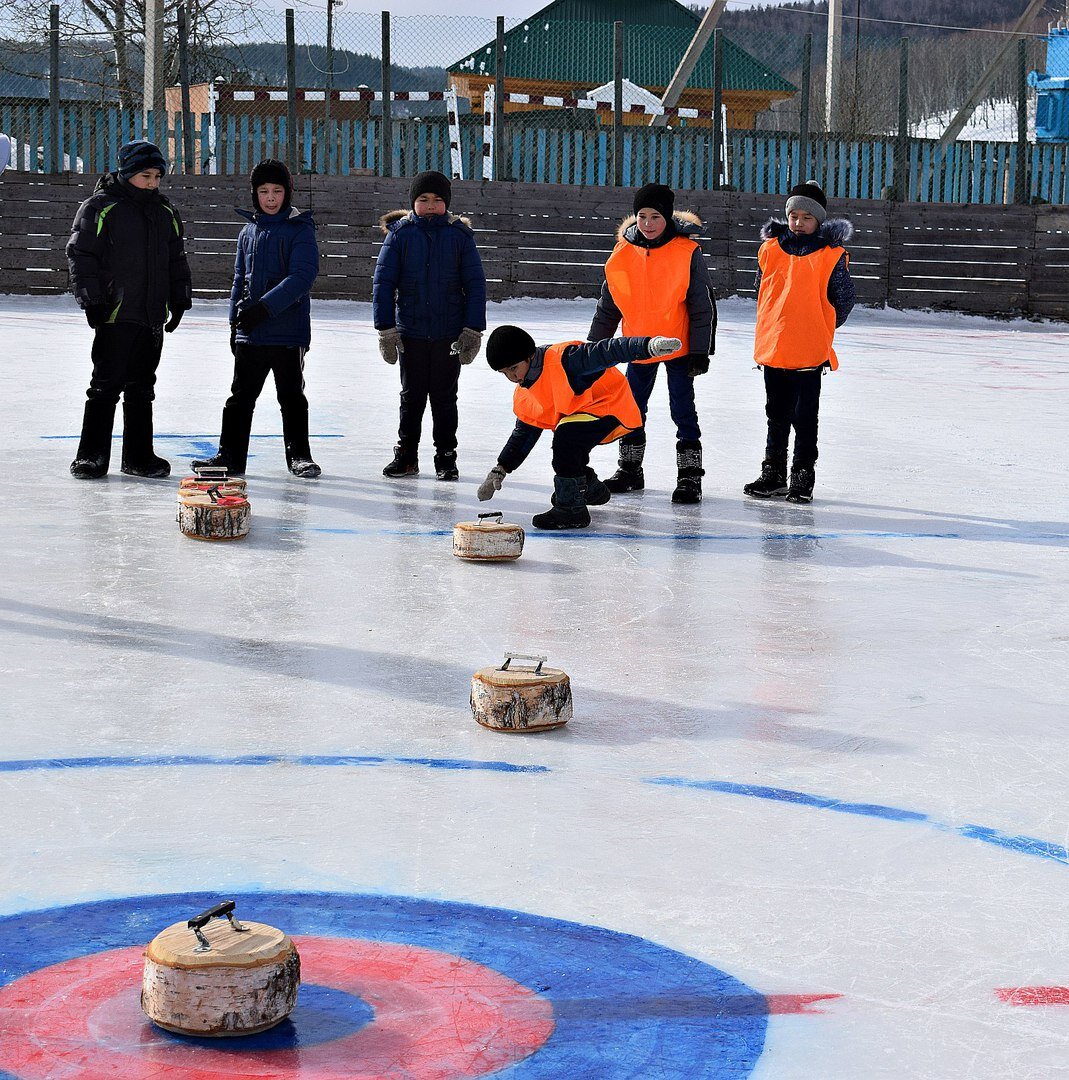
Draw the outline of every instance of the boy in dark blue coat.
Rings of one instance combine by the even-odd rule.
[[[400,362],[401,387],[399,432],[393,460],[383,469],[384,476],[397,477],[418,474],[418,448],[428,398],[432,412],[436,475],[438,480],[457,481],[457,396],[461,364],[471,364],[479,350],[485,322],[486,289],[484,273],[469,223],[448,213],[452,185],[443,174],[431,171],[419,174],[410,185],[411,212],[394,211],[379,221],[386,236],[377,260],[373,282],[373,312],[381,356],[389,364]]]
[[[312,459],[309,444],[308,403],[304,393],[304,356],[311,342],[309,292],[318,274],[319,254],[311,212],[301,212],[292,206],[293,182],[287,166],[278,160],[265,160],[254,168],[250,177],[254,212],[238,210],[249,222],[239,234],[230,304],[231,348],[235,362],[231,395],[224,406],[219,449],[215,457],[193,464],[224,465],[235,476],[245,473],[254,407],[269,373],[273,373],[281,412],[286,458],[291,474],[312,480],[321,476],[321,469]]]
[[[170,465],[153,451],[153,404],[156,373],[161,357],[164,331],[174,331],[191,303],[191,287],[181,217],[158,189],[168,164],[156,144],[141,139],[121,146],[117,171],[100,176],[93,195],[79,206],[66,250],[72,290],[95,334],[92,349],[92,374],[85,404],[80,442],[69,471],[78,479],[102,478],[109,469],[115,408],[122,396],[124,421],[121,471],[130,475],[159,478],[169,476]]]

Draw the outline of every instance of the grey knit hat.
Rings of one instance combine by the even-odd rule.
[[[808,180],[804,183],[795,186],[789,191],[785,209],[788,215],[793,211],[798,211],[810,214],[820,223],[825,222],[827,215],[827,202],[825,194],[815,180]]]

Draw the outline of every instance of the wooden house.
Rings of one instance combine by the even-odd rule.
[[[580,98],[613,79],[614,21],[624,22],[624,78],[661,98],[699,24],[700,16],[674,0],[556,0],[505,33],[505,89],[509,93]],[[729,128],[754,128],[756,115],[797,92],[795,86],[726,38],[723,43],[722,98]],[[481,111],[484,90],[495,80],[496,43],[492,41],[447,67],[450,85],[472,102],[472,111]],[[708,111],[712,108],[713,48],[711,41],[701,56],[677,104],[682,107]],[[545,110],[542,104],[507,103],[506,112]],[[625,112],[624,124],[648,125],[650,116]],[[676,124],[709,124],[708,120],[672,121]],[[602,120],[611,124],[611,114],[601,113]]]

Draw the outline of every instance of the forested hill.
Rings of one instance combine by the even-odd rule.
[[[912,40],[921,40],[951,35],[963,29],[1003,28],[1014,23],[1028,6],[1028,0],[844,0],[844,35],[853,38],[856,26],[860,26],[861,39],[874,44],[882,40],[908,37]],[[812,32],[815,38],[825,35],[827,3],[809,0],[777,6],[764,5],[746,9],[729,8],[721,17],[719,24],[731,36],[740,30],[746,37],[762,35],[801,35]],[[1065,0],[1049,0],[1044,11],[1029,29],[1035,32],[1044,32],[1049,22],[1065,14]],[[705,5],[691,4],[692,10],[703,12]],[[860,23],[854,18],[859,13]]]

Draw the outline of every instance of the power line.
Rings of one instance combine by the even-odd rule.
[[[961,26],[948,24],[936,24],[913,21],[854,16],[844,13],[842,19],[886,25],[955,31],[965,33],[979,33],[1017,37],[1027,37],[1044,38],[1045,34],[1017,33],[1012,31],[992,28]],[[766,0],[728,0],[729,8],[739,6],[750,9],[757,7],[765,8],[769,6]],[[827,12],[813,11],[790,8],[783,9],[785,14],[814,17],[820,19],[827,19]]]

